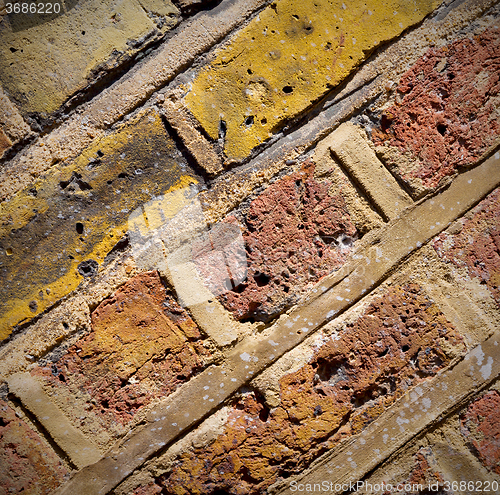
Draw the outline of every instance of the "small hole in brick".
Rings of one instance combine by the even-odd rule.
[[[264,125],[268,124],[267,123],[267,119],[266,118],[262,118],[261,120],[261,124]]]
[[[284,93],[289,94],[293,92],[293,87],[289,85],[285,86],[282,89]]]
[[[63,374],[59,374],[58,377],[59,381],[64,382],[65,384],[66,380]]]
[[[3,427],[7,425],[8,423],[3,419],[5,418],[0,417],[0,427]]]
[[[293,18],[297,20],[299,20],[299,16],[294,14],[295,15],[292,15]]]
[[[76,222],[76,231],[79,235],[83,234],[84,230],[84,227],[82,223],[78,222],[77,224]]]
[[[442,124],[438,124],[437,127],[438,132],[442,135],[444,135],[447,129],[446,125]]]
[[[67,329],[65,330],[69,329],[69,324],[67,322],[63,322],[62,324],[64,329]]]
[[[17,52],[18,50],[12,47],[10,47],[9,50],[13,53]]]
[[[232,292],[239,293],[239,294],[243,293],[247,286],[244,284],[239,284],[239,285],[233,288],[232,291]]]
[[[12,248],[6,248],[6,250],[5,251],[8,256],[12,256],[13,252]]]
[[[97,273],[98,267],[98,263],[94,260],[88,260],[81,262],[78,266],[78,272],[84,277],[90,277]]]
[[[402,345],[402,350],[403,352],[407,352],[410,348],[410,346],[408,345],[404,345],[403,347]]]
[[[247,68],[247,72],[250,76],[251,75],[253,74],[253,71],[249,68],[248,70]]]
[[[87,33],[85,31],[81,31],[81,34],[84,35]]]
[[[36,312],[38,307],[37,302],[33,300],[29,303],[29,307],[30,311],[35,312]]]
[[[245,120],[245,124],[246,126],[250,126],[253,125],[254,121],[254,117],[252,116],[248,116]]]
[[[257,284],[257,286],[261,287],[267,285],[270,281],[270,277],[263,273],[258,273],[254,275],[254,279]]]
[[[127,174],[122,172],[122,174],[121,172],[118,176],[118,178],[127,178]]]
[[[102,158],[104,155],[104,153],[100,150],[98,150],[96,154],[100,157]]]

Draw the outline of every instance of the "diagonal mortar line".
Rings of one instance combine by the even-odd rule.
[[[77,429],[73,426],[67,418],[56,405],[54,405],[37,380],[28,373],[17,373],[8,378],[9,391],[18,397],[26,408],[35,415],[38,420],[47,431],[60,448],[66,453],[71,460],[78,468],[82,468],[91,463],[96,461],[101,458],[102,454],[100,450],[93,444]]]
[[[58,162],[76,156],[96,138],[101,137],[105,130],[146,101],[152,93],[167,84],[181,71],[192,64],[197,56],[205,52],[244,22],[246,18],[265,5],[268,0],[224,0],[210,11],[196,16],[182,25],[177,33],[165,42],[149,57],[135,69],[125,75],[111,87],[105,90],[51,133],[37,140],[5,166],[0,172],[0,200],[3,201],[22,189],[35,178]]]
[[[276,322],[265,335],[248,337],[226,354],[226,360],[224,364],[207,368],[165,401],[151,411],[144,427],[130,433],[129,437],[121,441],[96,463],[81,470],[55,493],[59,495],[87,494],[105,494],[157,452],[167,447],[187,430],[198,424],[225,400],[229,398],[242,386],[313,332],[355,303],[382,281],[398,263],[444,229],[478,202],[500,183],[500,153],[498,152],[479,166],[457,177],[446,190],[407,210],[405,216],[395,220],[384,229],[377,244],[369,247],[364,251],[356,268],[338,283],[334,279],[329,286],[319,283],[319,295]]]
[[[277,483],[268,490],[270,494],[288,495],[300,490],[299,485],[312,485],[327,482],[329,493],[342,493],[351,489],[362,489],[356,483],[383,461],[426,428],[436,424],[452,411],[458,409],[464,405],[476,394],[495,380],[500,374],[500,355],[498,351],[500,340],[500,332],[497,325],[497,332],[466,354],[463,359],[452,368],[441,372],[433,378],[408,391],[390,408],[358,435],[347,441],[339,450],[327,453],[319,459],[302,475],[292,480]]]

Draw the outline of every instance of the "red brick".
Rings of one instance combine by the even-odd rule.
[[[178,305],[162,284],[157,272],[149,272],[138,275],[130,280],[112,296],[101,303],[92,314],[92,332],[77,342],[53,365],[36,368],[32,373],[45,379],[46,383],[55,388],[65,387],[72,391],[83,390],[92,397],[93,402],[88,404],[88,411],[99,416],[105,426],[116,420],[124,425],[141,409],[154,399],[167,396],[204,367],[204,360],[208,355],[197,327],[186,312]]]
[[[496,301],[500,304],[500,189],[497,189],[485,199],[465,218],[461,220],[462,228],[458,234],[442,233],[432,244],[441,258],[459,267],[464,267],[470,276],[475,278],[488,287]]]
[[[329,194],[330,181],[319,182],[313,177],[314,165],[308,162],[301,170],[274,183],[251,203],[246,216],[243,235],[247,253],[248,273],[247,280],[232,291],[220,296],[222,303],[239,320],[249,318],[262,321],[268,321],[295,303],[303,292],[324,276],[343,265],[358,234],[341,194]]]
[[[500,474],[500,394],[495,390],[487,393],[480,398],[471,403],[464,414],[461,419],[461,428],[463,434],[470,444],[474,452],[479,458],[483,465],[495,473]]]
[[[500,37],[497,29],[492,28],[471,39],[458,40],[440,49],[431,48],[400,80],[397,90],[402,97],[401,103],[393,105],[382,115],[381,130],[373,133],[375,144],[385,143],[410,153],[417,161],[417,166],[410,170],[403,170],[397,162],[388,163],[400,179],[410,184],[413,179],[420,179],[425,188],[434,189],[442,179],[455,173],[462,167],[470,166],[497,140],[500,133],[500,118],[497,110],[500,84]]]
[[[164,493],[180,495],[209,493],[218,488],[233,494],[259,494],[279,477],[301,472],[315,458],[332,447],[340,440],[360,431],[369,423],[375,419],[408,388],[435,374],[449,363],[456,354],[465,350],[462,339],[432,301],[423,294],[417,285],[391,288],[384,296],[374,300],[359,319],[348,325],[339,338],[332,338],[316,351],[312,359],[296,372],[283,376],[280,381],[280,405],[270,411],[256,393],[248,393],[234,404],[223,431],[212,444],[182,453],[171,473],[156,480],[164,486]]]
[[[68,471],[57,456],[42,440],[39,435],[28,426],[25,421],[17,417],[13,409],[5,401],[0,401],[0,493],[6,494],[15,493],[27,493],[35,495],[48,494],[64,482],[68,475]]]

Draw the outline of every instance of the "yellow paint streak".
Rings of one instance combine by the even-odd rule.
[[[226,122],[225,152],[230,159],[242,159],[255,147],[281,129],[287,119],[298,115],[340,83],[379,45],[399,35],[407,28],[419,22],[440,4],[440,0],[316,0],[312,1],[294,0],[277,0],[252,20],[249,25],[238,32],[228,46],[218,51],[214,61],[198,74],[186,99],[186,104],[212,138],[217,139],[221,120]]]
[[[13,326],[40,313],[74,290],[83,279],[78,270],[78,265],[84,260],[94,260],[100,265],[111,250],[128,230],[128,217],[131,212],[154,197],[166,194],[171,195],[199,181],[185,173],[178,165],[177,160],[181,160],[156,111],[148,110],[113,134],[95,143],[70,164],[53,169],[34,184],[0,207],[0,258],[2,273],[0,320],[0,340],[7,338]],[[80,235],[75,228],[77,223],[82,223],[84,231]],[[91,162],[101,155],[100,163]]]

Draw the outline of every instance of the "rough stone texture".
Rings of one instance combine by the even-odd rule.
[[[327,274],[343,265],[358,235],[357,231],[351,220],[341,193],[329,194],[330,182],[313,179],[315,165],[307,162],[301,170],[277,181],[252,202],[246,215],[244,237],[248,263],[247,280],[232,291],[220,296],[221,300],[237,319],[253,318],[257,320],[268,321],[298,300],[302,292]],[[202,273],[204,267],[198,266]]]
[[[442,258],[458,267],[463,267],[470,277],[476,278],[489,289],[496,302],[500,305],[500,189],[496,189],[464,218],[460,219],[452,229],[441,234],[432,244]]]
[[[39,113],[44,117],[56,110],[71,96],[88,85],[96,82],[103,73],[117,67],[134,56],[141,49],[162,37],[165,32],[177,24],[179,20],[179,11],[170,1],[148,0],[128,0],[103,3],[98,0],[91,0],[82,3],[65,0],[59,15],[25,14],[11,15],[0,24],[0,81],[4,88],[20,107],[23,114]]]
[[[498,142],[500,131],[499,95],[500,83],[500,44],[499,27],[495,25],[471,39],[458,40],[440,49],[430,49],[401,79],[397,87],[398,101],[382,115],[380,131],[373,131],[374,143],[380,145],[378,151],[396,176],[410,188],[415,196],[420,196],[427,191],[435,189],[445,179],[457,173],[461,168],[471,166],[493,145]],[[400,151],[394,153],[395,147]]]
[[[54,452],[24,420],[16,416],[15,411],[5,402],[0,400],[0,490],[1,494],[26,493],[37,495],[48,494],[65,481],[68,471]]]
[[[191,65],[197,56],[208,50],[230,32],[244,22],[249,15],[262,6],[265,0],[249,0],[242,2],[231,0],[224,0],[209,12],[195,17],[192,21],[185,23],[183,28],[142,62],[139,70],[120,79],[109,88],[102,92],[80,111],[73,114],[57,128],[22,151],[0,171],[0,197],[2,201],[26,187],[41,174],[60,161],[76,157],[98,137],[103,136],[103,132],[147,100],[153,91],[167,84],[181,69]]]
[[[166,290],[156,272],[148,272],[136,276],[129,281],[111,297],[103,301],[92,314],[92,332],[74,344],[62,357],[49,360],[46,365],[35,368],[31,373],[41,379],[45,386],[53,389],[50,395],[60,395],[65,391],[74,394],[79,390],[85,392],[88,397],[86,409],[89,416],[96,415],[104,427],[111,427],[115,422],[127,424],[138,411],[156,399],[165,397],[203,368],[209,353],[203,346],[203,341],[196,325]],[[69,402],[67,406],[70,417],[77,414],[71,410],[72,406]]]
[[[329,339],[315,353],[312,359],[300,369],[281,378],[280,405],[270,411],[261,398],[254,393],[248,393],[235,403],[227,421],[225,431],[210,445],[197,448],[181,455],[172,471],[159,480],[168,494],[209,493],[216,489],[222,489],[232,494],[257,494],[281,476],[300,472],[318,455],[333,447],[338,441],[358,432],[375,419],[407,389],[447,366],[455,356],[464,350],[462,339],[432,301],[414,284],[392,288],[383,296],[374,300],[359,319],[348,326],[341,335]]]
[[[462,432],[468,441],[473,450],[477,455],[484,466],[500,475],[500,393],[494,390],[487,393],[480,398],[471,403],[462,417]]]
[[[196,161],[198,165],[211,175],[215,175],[223,170],[221,160],[208,141],[197,131],[189,120],[187,113],[180,104],[167,100],[163,106],[164,113],[170,124],[177,133],[189,152]]]
[[[12,331],[12,326],[39,314],[78,286],[81,281],[94,276],[107,255],[128,230],[129,213],[156,195],[161,195],[174,188],[197,182],[162,123],[158,112],[148,109],[107,137],[97,141],[72,162],[53,169],[10,200],[0,205],[0,272],[4,281],[0,289],[1,296],[6,302],[0,310],[0,339],[5,339]]]
[[[5,94],[2,88],[0,86],[0,159],[2,158],[5,151],[11,146],[30,134],[30,127],[26,124],[16,108]]]
[[[299,114],[337,85],[379,45],[397,36],[406,28],[419,22],[439,4],[433,0],[422,0],[411,4],[398,0],[371,2],[368,8],[364,1],[358,0],[345,3],[335,0],[319,0],[311,4],[300,0],[278,0],[264,10],[234,37],[229,45],[219,51],[210,66],[199,73],[186,99],[187,105],[213,139],[217,139],[221,131],[221,121],[226,123],[224,150],[229,158],[242,159],[256,146],[270,137],[285,125],[286,120]]]

